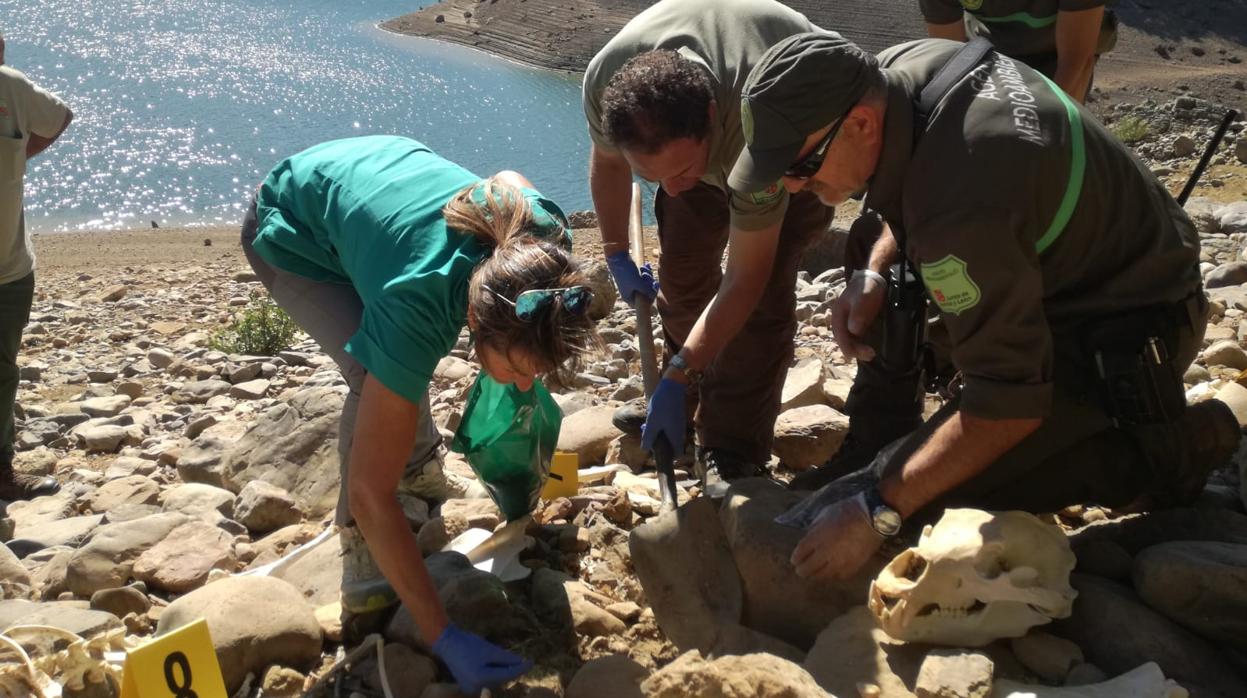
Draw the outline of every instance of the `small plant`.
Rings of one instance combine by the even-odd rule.
[[[249,303],[240,313],[235,315],[229,326],[214,332],[209,342],[210,348],[232,354],[271,356],[291,347],[299,330],[298,326],[285,311],[275,304],[267,294],[253,293]]]
[[[1147,121],[1141,118],[1133,116],[1126,116],[1119,120],[1111,129],[1115,136],[1124,143],[1131,144],[1136,143],[1144,139],[1151,134],[1151,128]]]

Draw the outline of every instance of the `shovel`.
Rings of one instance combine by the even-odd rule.
[[[647,399],[651,397],[659,380],[658,363],[654,349],[651,311],[653,303],[647,298],[634,295],[637,320],[637,336],[644,389]],[[677,508],[677,488],[674,467],[674,455],[672,446],[665,437],[659,436],[654,445],[653,452],[659,477],[659,486],[663,511]],[[631,257],[639,269],[644,264],[645,258],[641,212],[641,194],[639,185],[633,182],[629,226],[629,244]]]

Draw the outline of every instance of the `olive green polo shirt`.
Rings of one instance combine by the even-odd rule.
[[[1079,11],[1104,6],[1107,0],[919,0],[920,7],[926,21],[935,24],[946,24],[964,20],[968,37],[982,36],[990,40],[995,48],[1008,56],[1023,57],[1057,53],[1055,31],[1058,11]],[[1115,41],[1115,27],[1106,20],[1096,54],[1108,52]]]
[[[932,115],[915,146],[914,98],[961,43],[932,39],[903,44],[879,54],[890,84],[882,150],[865,205],[880,212],[904,241],[906,254],[918,270],[953,339],[952,359],[965,378],[962,407],[968,414],[991,418],[1045,417],[1050,409],[1053,374],[1053,335],[1068,333],[1085,321],[1119,312],[1182,300],[1198,288],[1198,236],[1188,216],[1133,152],[1049,80],[1022,63],[995,52],[950,91]]]
[[[740,122],[741,91],[752,67],[769,47],[794,34],[819,30],[805,16],[773,0],[661,0],[634,17],[595,56],[584,73],[583,104],[591,138],[596,148],[615,151],[602,132],[601,97],[610,79],[627,61],[638,54],[657,49],[673,49],[705,68],[712,81],[718,117],[712,127],[710,152],[703,181],[729,194],[731,226],[740,230],[758,230],[782,221],[790,197],[781,185],[760,193],[732,192],[726,179],[745,145]]]

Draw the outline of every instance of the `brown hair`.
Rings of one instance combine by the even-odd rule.
[[[484,244],[494,248],[492,253],[475,268],[469,283],[468,304],[475,321],[475,334],[478,345],[488,346],[508,356],[518,352],[530,357],[561,384],[567,385],[589,355],[602,344],[586,310],[578,314],[569,313],[557,299],[531,319],[521,320],[511,304],[523,291],[588,285],[588,279],[565,245],[533,235],[537,230],[530,205],[519,190],[507,184],[490,179],[459,192],[445,207],[444,216],[449,226],[475,237]],[[483,198],[472,193],[478,186],[482,189]]]
[[[641,53],[628,60],[610,79],[601,97],[602,129],[607,140],[617,148],[653,154],[670,142],[682,138],[706,139],[711,132],[708,110],[714,97],[710,76],[703,67],[672,50],[661,49]]]

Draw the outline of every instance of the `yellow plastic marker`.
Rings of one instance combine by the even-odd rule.
[[[573,452],[555,452],[552,458],[549,477],[541,492],[541,497],[546,500],[551,500],[561,497],[570,497],[577,494],[579,485],[578,478],[578,455]]]
[[[128,652],[124,667],[121,698],[228,698],[217,658],[206,621],[201,619]]]

